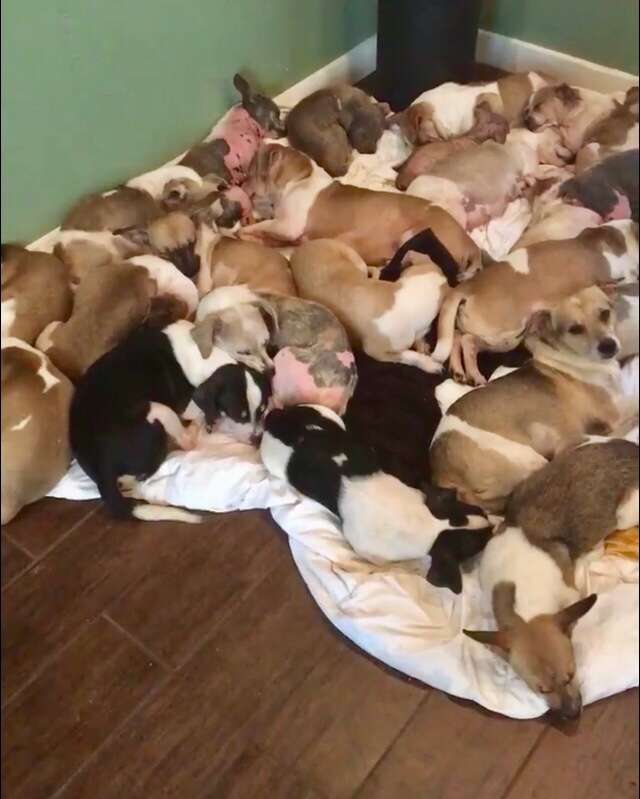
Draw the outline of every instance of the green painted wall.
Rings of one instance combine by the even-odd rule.
[[[171,158],[207,132],[212,123],[235,99],[230,77],[238,70],[258,78],[262,89],[276,94],[372,34],[376,26],[376,0],[3,0],[1,13],[2,109],[2,240],[30,240],[55,226],[69,204],[86,191],[103,190]]]
[[[597,63],[617,68],[638,75],[638,0],[486,0],[482,27],[504,35],[535,43]]]

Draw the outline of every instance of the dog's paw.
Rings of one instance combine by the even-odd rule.
[[[133,475],[122,475],[118,477],[118,488],[123,497],[133,499],[143,499],[138,479]]]

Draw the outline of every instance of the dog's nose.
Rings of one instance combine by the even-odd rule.
[[[580,717],[582,710],[582,703],[581,696],[579,695],[575,697],[569,697],[563,698],[558,714],[561,719],[566,720],[574,720]]]
[[[259,445],[262,437],[262,433],[253,433],[250,437],[250,441],[251,445],[255,446]]]
[[[598,351],[602,358],[608,359],[614,357],[618,352],[619,346],[615,339],[608,337],[601,340],[598,345]]]

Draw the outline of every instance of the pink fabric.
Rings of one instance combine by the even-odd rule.
[[[230,152],[224,157],[225,165],[229,171],[234,185],[240,185],[244,182],[250,164],[253,159],[262,140],[265,136],[265,132],[243,107],[238,106],[230,110],[214,128],[208,140],[223,139],[229,144]]]

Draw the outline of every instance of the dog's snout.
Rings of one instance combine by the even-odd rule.
[[[601,340],[598,345],[598,351],[601,356],[606,359],[614,357],[619,352],[619,346],[616,340],[610,337],[608,337]]]
[[[564,720],[574,720],[580,717],[582,710],[582,700],[579,694],[575,696],[569,696],[563,697],[560,708],[558,712],[559,717]]]

